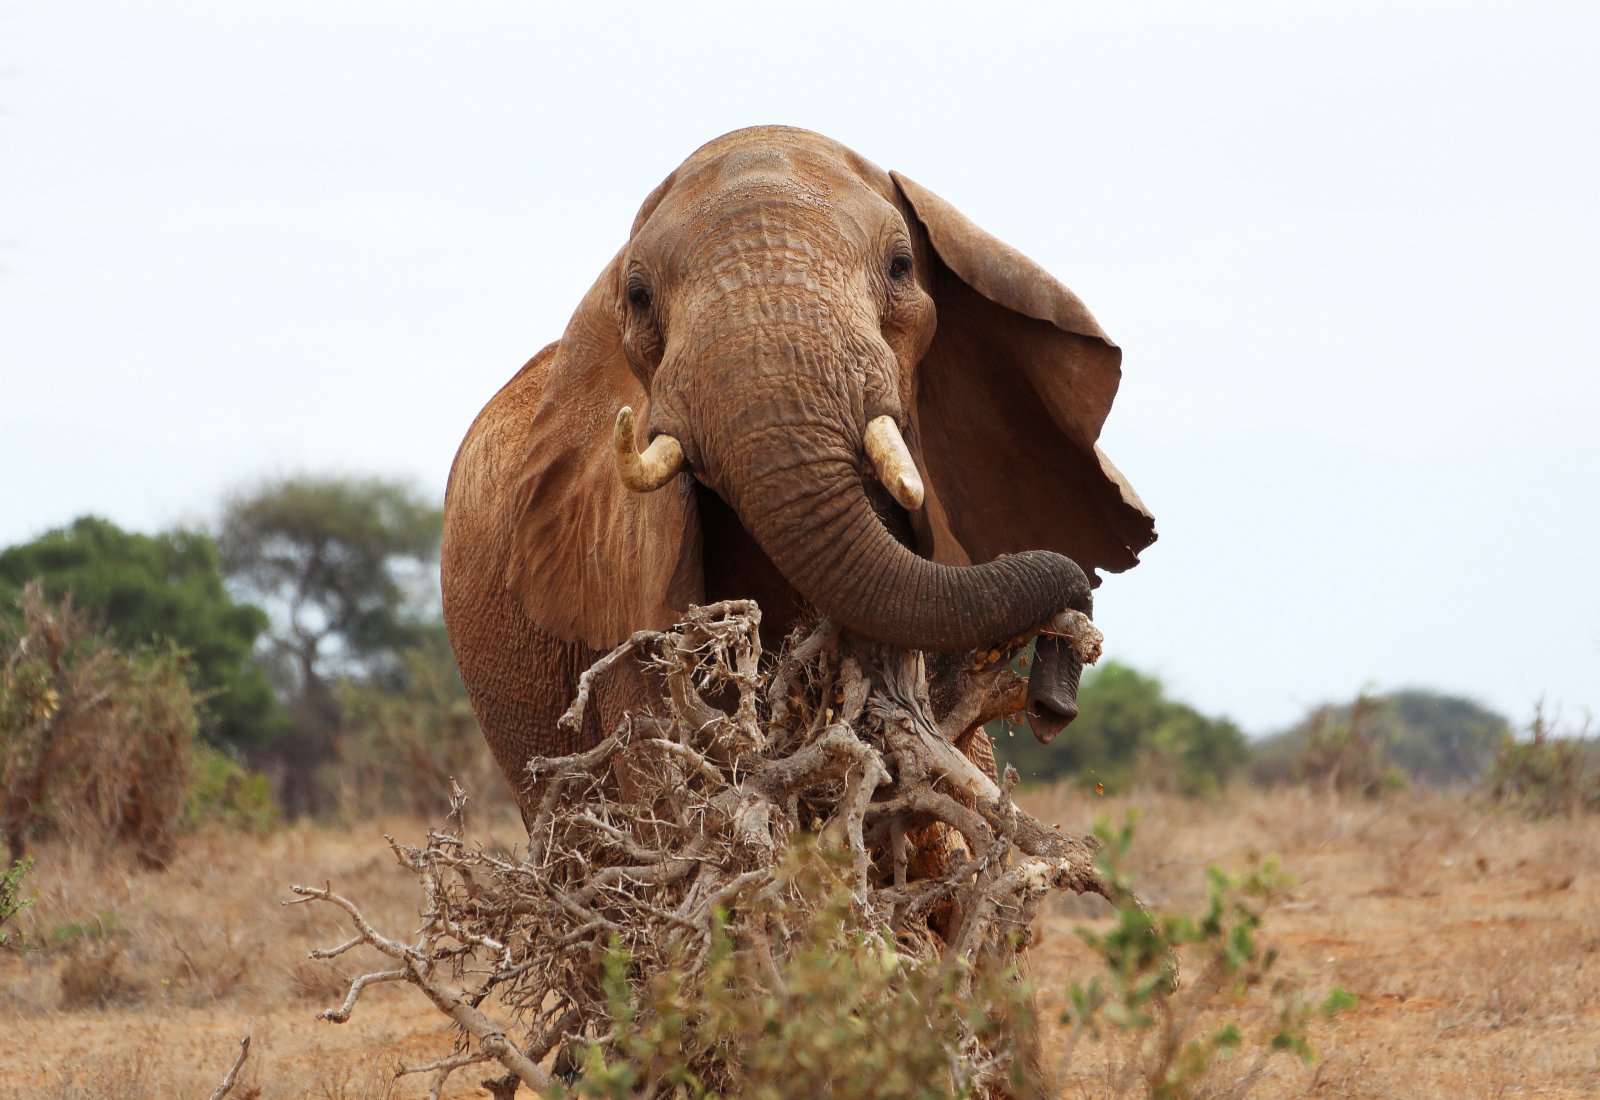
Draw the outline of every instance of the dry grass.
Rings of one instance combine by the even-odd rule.
[[[1280,967],[1301,974],[1314,991],[1340,986],[1359,997],[1359,1007],[1312,1030],[1323,1061],[1309,1068],[1280,1058],[1252,1095],[1391,1097],[1593,1096],[1600,1091],[1600,929],[1592,918],[1600,893],[1600,818],[1592,816],[1541,823],[1473,808],[1454,795],[1410,795],[1375,801],[1318,794],[1301,789],[1235,793],[1217,804],[1140,796],[1094,799],[1060,789],[1035,795],[1030,807],[1040,818],[1080,823],[1086,815],[1142,810],[1134,856],[1136,877],[1152,907],[1195,907],[1202,899],[1206,863],[1236,868],[1276,853],[1300,883],[1267,917],[1263,939],[1284,949]],[[1072,930],[1100,907],[1095,899],[1074,899],[1047,917],[1035,970],[1048,999],[1089,961]],[[1098,1097],[1110,1049],[1081,1045],[1066,1096]],[[1264,1013],[1218,1004],[1213,1023],[1263,1021]]]
[[[1479,810],[1450,795],[1346,800],[1299,790],[1239,792],[1213,804],[1155,795],[1097,798],[1058,788],[1021,799],[1039,817],[1085,832],[1096,814],[1141,809],[1133,867],[1152,906],[1194,908],[1204,900],[1206,864],[1237,868],[1274,853],[1301,882],[1268,916],[1263,937],[1285,951],[1281,969],[1303,975],[1312,991],[1339,985],[1360,997],[1359,1007],[1312,1030],[1324,1059],[1313,1067],[1276,1059],[1251,1096],[1461,1097],[1587,1097],[1600,1089],[1600,817],[1533,822]],[[339,1027],[312,1019],[340,990],[332,966],[307,963],[304,952],[344,938],[334,915],[280,904],[291,881],[338,881],[386,928],[409,928],[417,913],[414,879],[394,866],[381,834],[417,839],[426,823],[396,820],[332,829],[297,827],[266,838],[212,832],[183,841],[169,871],[149,873],[44,845],[27,887],[40,898],[13,923],[36,947],[0,953],[0,1029],[8,1048],[0,1063],[0,1097],[125,1098],[208,1095],[233,1058],[238,1037],[253,1034],[252,1052],[235,1097],[384,1098],[422,1095],[420,1081],[389,1082],[395,1062],[424,1060],[449,1044],[442,1019],[409,988],[376,988],[354,1021]],[[1061,904],[1045,915],[1033,966],[1052,1020],[1065,986],[1092,961],[1073,929],[1101,918],[1105,908],[1090,898]],[[1062,1096],[1097,1098],[1122,1050],[1084,1040]],[[472,822],[473,833],[515,842],[521,829],[513,815]],[[1262,1022],[1256,1009],[1221,1004],[1213,1021]],[[1242,1076],[1244,1067],[1222,1066],[1214,1085]],[[465,1077],[449,1095],[484,1095]]]
[[[347,880],[389,927],[409,929],[416,921],[415,879],[396,868],[382,834],[416,835],[419,821],[373,821],[338,829],[298,826],[266,837],[216,831],[187,837],[166,872],[149,872],[47,843],[35,850],[36,866],[23,887],[38,900],[7,926],[31,945],[23,951],[0,951],[0,1029],[7,1052],[0,1060],[0,1097],[129,1098],[209,1095],[233,1059],[240,1036],[253,1035],[251,1054],[234,1097],[359,1099],[414,1094],[389,1091],[393,1064],[447,1042],[446,1029],[430,1005],[378,990],[366,1018],[340,1028],[313,1020],[316,1012],[344,995],[336,968],[307,960],[306,952],[343,937],[344,927],[331,915],[283,905],[291,881]],[[515,813],[471,822],[477,835],[510,843],[522,837]],[[351,959],[352,969],[373,959]]]

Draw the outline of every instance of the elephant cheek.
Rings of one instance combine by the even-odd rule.
[[[1083,665],[1063,639],[1042,637],[1038,640],[1028,682],[1027,709],[1029,725],[1040,744],[1049,744],[1059,732],[1078,716],[1077,693]]]

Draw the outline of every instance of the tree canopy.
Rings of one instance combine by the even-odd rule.
[[[46,596],[57,601],[70,594],[74,604],[101,622],[114,642],[125,646],[170,643],[187,652],[194,684],[206,697],[202,713],[202,734],[214,742],[239,747],[265,744],[285,730],[286,718],[263,671],[251,660],[252,648],[269,621],[262,609],[235,601],[225,587],[216,545],[203,533],[180,529],[151,536],[130,532],[103,518],[86,516],[29,542],[0,551],[0,601],[10,609],[27,583],[37,578]]]
[[[1235,724],[1224,718],[1208,718],[1186,704],[1169,698],[1159,679],[1112,660],[1085,674],[1078,696],[1080,716],[1048,746],[1038,744],[1024,727],[1003,731],[991,730],[1000,759],[1016,766],[1024,782],[1068,778],[1124,790],[1136,782],[1161,785],[1187,793],[1202,793],[1223,786],[1248,756],[1244,736]]]
[[[398,653],[419,641],[423,630],[438,619],[436,574],[443,513],[404,483],[382,479],[299,476],[268,482],[226,501],[218,540],[225,572],[233,584],[266,607],[273,621],[268,635],[278,652],[293,659],[292,674],[302,681],[325,683],[339,676],[371,677],[396,674]]]
[[[443,512],[405,483],[376,478],[298,476],[266,482],[225,502],[218,539],[225,571],[233,587],[261,603],[271,617],[265,656],[294,717],[293,734],[279,743],[274,763],[285,808],[291,814],[321,811],[331,805],[331,786],[321,781],[333,762],[343,714],[334,687],[343,680],[399,689],[406,682],[406,654],[441,629],[436,573]]]

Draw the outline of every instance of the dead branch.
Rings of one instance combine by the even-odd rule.
[[[229,1094],[236,1084],[238,1075],[248,1056],[251,1039],[248,1035],[241,1039],[239,1053],[220,1083],[210,1096],[210,1100],[221,1100]]]
[[[299,898],[343,909],[356,935],[312,957],[329,958],[366,944],[392,963],[354,978],[343,1003],[322,1018],[346,1021],[370,984],[401,981],[417,986],[458,1028],[455,1051],[406,1072],[430,1072],[435,1095],[454,1070],[497,1061],[509,1074],[486,1084],[497,1096],[511,1096],[517,1081],[541,1089],[551,1078],[537,1063],[573,1041],[597,1044],[611,1058],[616,1038],[599,965],[617,942],[629,953],[628,981],[641,990],[669,965],[691,982],[704,973],[720,928],[729,928],[775,991],[784,985],[782,967],[816,903],[785,869],[793,839],[804,835],[845,856],[855,914],[910,965],[959,966],[968,976],[1013,962],[1042,900],[1053,890],[1108,893],[1094,866],[1094,843],[1040,823],[1011,802],[1012,771],[1000,783],[951,743],[983,719],[1017,703],[1021,681],[992,653],[962,664],[938,690],[951,704],[935,722],[923,655],[856,640],[826,620],[791,642],[763,674],[757,606],[746,600],[692,608],[671,631],[639,631],[585,672],[562,726],[579,729],[594,684],[619,661],[636,660],[664,685],[663,698],[583,753],[529,762],[526,781],[533,813],[527,850],[496,856],[463,840],[458,790],[449,829],[430,831],[422,846],[390,845],[423,888],[422,924],[411,943],[385,937],[332,888],[293,887]],[[1010,1056],[969,1036],[951,1056],[955,1077],[986,1087],[1004,1080]],[[1062,616],[1045,627],[1091,656],[1099,635],[1083,616]]]

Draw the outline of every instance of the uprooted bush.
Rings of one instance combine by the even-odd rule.
[[[639,632],[586,673],[563,724],[578,728],[595,680],[617,661],[641,659],[663,687],[654,713],[636,713],[586,753],[531,762],[527,850],[498,855],[466,844],[459,828],[434,832],[418,847],[393,844],[395,854],[423,883],[424,924],[416,939],[402,943],[369,926],[354,904],[325,888],[294,887],[298,895],[344,907],[357,932],[327,958],[366,943],[389,957],[391,967],[359,977],[330,1019],[344,1020],[372,982],[407,981],[421,988],[459,1028],[455,1053],[423,1067],[441,1080],[456,1069],[492,1060],[510,1072],[497,1087],[508,1096],[518,1082],[545,1089],[552,1081],[540,1064],[552,1051],[595,1068],[580,1088],[601,1089],[601,1066],[639,1074],[638,1029],[668,1027],[674,1002],[695,1003],[736,976],[764,1035],[782,1044],[782,1006],[802,992],[821,950],[833,950],[845,971],[887,975],[879,1000],[833,1015],[844,1036],[895,1004],[907,1013],[901,1034],[922,1036],[944,1086],[878,1073],[851,1094],[823,1062],[787,1073],[786,1093],[890,1096],[901,1079],[907,1096],[1034,1091],[1042,1080],[1027,1028],[1018,1025],[1022,953],[1033,914],[1051,890],[1102,891],[1090,842],[1042,825],[1011,802],[1012,773],[1000,784],[956,747],[980,735],[982,722],[1021,703],[1006,651],[946,672],[935,717],[921,654],[848,640],[827,620],[792,644],[769,671],[760,667],[759,610],[749,601],[735,601],[694,609],[673,632]],[[684,1018],[670,1073],[644,1080],[644,1094],[758,1094],[765,1080],[754,1046],[732,1040],[733,1018],[703,1011]],[[844,899],[794,868],[796,843],[808,843],[844,876]],[[1098,631],[1070,613],[1052,624],[1086,660],[1098,654]]]
[[[16,617],[0,617],[0,816],[13,859],[20,858],[30,838],[60,833],[79,846],[125,845],[148,865],[163,866],[169,860],[184,804],[190,754],[198,725],[198,700],[187,679],[183,654],[172,649],[118,650],[96,635],[88,619],[67,600],[51,606],[32,585],[20,597]]]
[[[934,713],[922,655],[853,641],[825,621],[791,643],[770,669],[761,668],[757,607],[743,600],[694,609],[672,632],[640,632],[587,672],[563,724],[577,729],[596,679],[618,661],[641,659],[662,685],[659,707],[630,717],[586,753],[531,761],[528,847],[496,853],[465,841],[464,796],[455,792],[450,825],[416,846],[389,843],[423,888],[422,928],[408,941],[373,928],[355,903],[326,887],[293,887],[300,898],[343,908],[356,934],[313,958],[375,948],[388,963],[356,978],[327,1020],[347,1021],[370,984],[399,981],[417,986],[457,1027],[453,1050],[402,1072],[431,1072],[435,1096],[455,1070],[491,1062],[508,1072],[483,1083],[499,1098],[526,1084],[555,1097],[939,1097],[1047,1095],[1052,1089],[1025,970],[1032,917],[1051,891],[1097,892],[1115,904],[1120,932],[1098,943],[1113,979],[1077,991],[1075,1025],[1141,1030],[1145,1016],[1168,1020],[1147,1084],[1160,1095],[1182,1096],[1212,1055],[1236,1045],[1231,1033],[1194,1045],[1173,992],[1178,947],[1202,948],[1205,997],[1261,980],[1271,965],[1251,937],[1259,918],[1229,887],[1201,917],[1158,920],[1147,914],[1113,863],[1096,863],[1097,841],[1044,826],[1012,803],[1013,771],[996,784],[973,731],[1020,700],[1005,651],[940,672]],[[1063,617],[1054,624],[1084,661],[1095,657],[1099,636],[1085,620]],[[1305,1052],[1304,1015],[1289,1015],[1265,1044]]]

